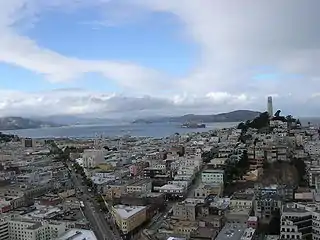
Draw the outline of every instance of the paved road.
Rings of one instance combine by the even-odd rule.
[[[200,169],[195,178],[194,182],[190,187],[188,191],[187,198],[194,198],[194,194],[195,190],[201,183],[201,174],[203,170],[205,167],[205,165],[203,165]]]
[[[81,183],[81,179],[79,179],[73,169],[69,166],[71,170],[71,176],[76,188],[77,189],[81,189],[83,193],[83,194],[77,196],[84,204],[85,206],[83,210],[84,214],[90,223],[90,225],[99,240],[117,240],[121,239],[120,236],[116,236],[116,235],[111,229],[102,212],[100,212],[100,208],[92,199],[88,192],[87,187],[82,185]]]

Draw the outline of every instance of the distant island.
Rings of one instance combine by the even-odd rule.
[[[132,123],[138,124],[139,123],[144,123],[148,124],[153,123],[164,123],[168,122],[183,123],[189,122],[202,123],[223,122],[239,122],[249,120],[251,120],[258,116],[259,116],[260,112],[256,111],[246,110],[237,110],[232,112],[216,114],[208,115],[201,115],[189,114],[181,116],[171,117],[162,117],[152,118],[138,119],[133,121]]]
[[[3,117],[1,118],[0,119],[0,130],[13,130],[38,128],[51,127],[56,127],[63,126],[55,123],[47,122],[19,117]]]

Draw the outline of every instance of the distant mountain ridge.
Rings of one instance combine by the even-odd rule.
[[[74,115],[52,115],[54,116],[38,117],[33,117],[30,119],[34,119],[45,122],[52,122],[63,125],[88,125],[103,124],[116,123],[120,121],[118,120],[97,117],[96,118],[90,117],[86,117]]]
[[[54,123],[30,119],[29,118],[15,117],[3,117],[1,118],[0,119],[0,130],[10,130],[29,129],[34,128],[53,127],[58,127],[62,125]]]
[[[245,110],[237,110],[230,112],[217,114],[207,115],[201,115],[189,114],[181,116],[171,117],[165,117],[147,118],[134,120],[132,123],[151,123],[172,122],[184,123],[187,122],[201,122],[205,123],[220,122],[239,122],[248,120],[252,120],[260,114],[261,113],[257,111]]]

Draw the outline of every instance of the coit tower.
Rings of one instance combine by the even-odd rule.
[[[273,116],[273,109],[272,96],[268,96],[267,105],[267,109],[269,116]]]

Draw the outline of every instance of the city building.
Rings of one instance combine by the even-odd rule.
[[[295,203],[289,203],[282,206],[281,217],[280,239],[307,239],[309,238],[314,240],[319,239],[320,235],[319,229],[320,223],[320,212],[314,206]]]
[[[34,148],[36,145],[36,143],[34,139],[30,138],[23,138],[22,140],[22,144],[24,148]]]
[[[201,177],[202,183],[208,183],[206,184],[217,183],[224,183],[224,170],[214,169],[207,169],[202,172]]]
[[[137,228],[141,225],[146,221],[146,207],[144,206],[132,206],[120,205],[116,205],[112,207],[112,214],[116,223],[123,234],[127,234],[131,232]]]
[[[83,153],[83,166],[86,168],[94,168],[98,165],[105,162],[104,155],[105,155],[105,151],[104,150],[96,149],[85,149]]]
[[[66,223],[56,223],[44,221],[36,221],[27,219],[11,217],[11,218],[7,217],[0,220],[0,239],[20,240],[50,240],[55,239],[62,235],[66,230]]]
[[[184,202],[179,202],[175,204],[173,208],[173,214],[172,218],[180,220],[196,221],[196,203]]]
[[[94,233],[94,232],[90,230],[78,229],[70,229],[70,230],[66,232],[61,236],[55,239],[56,240],[92,240],[97,240],[97,238]]]

